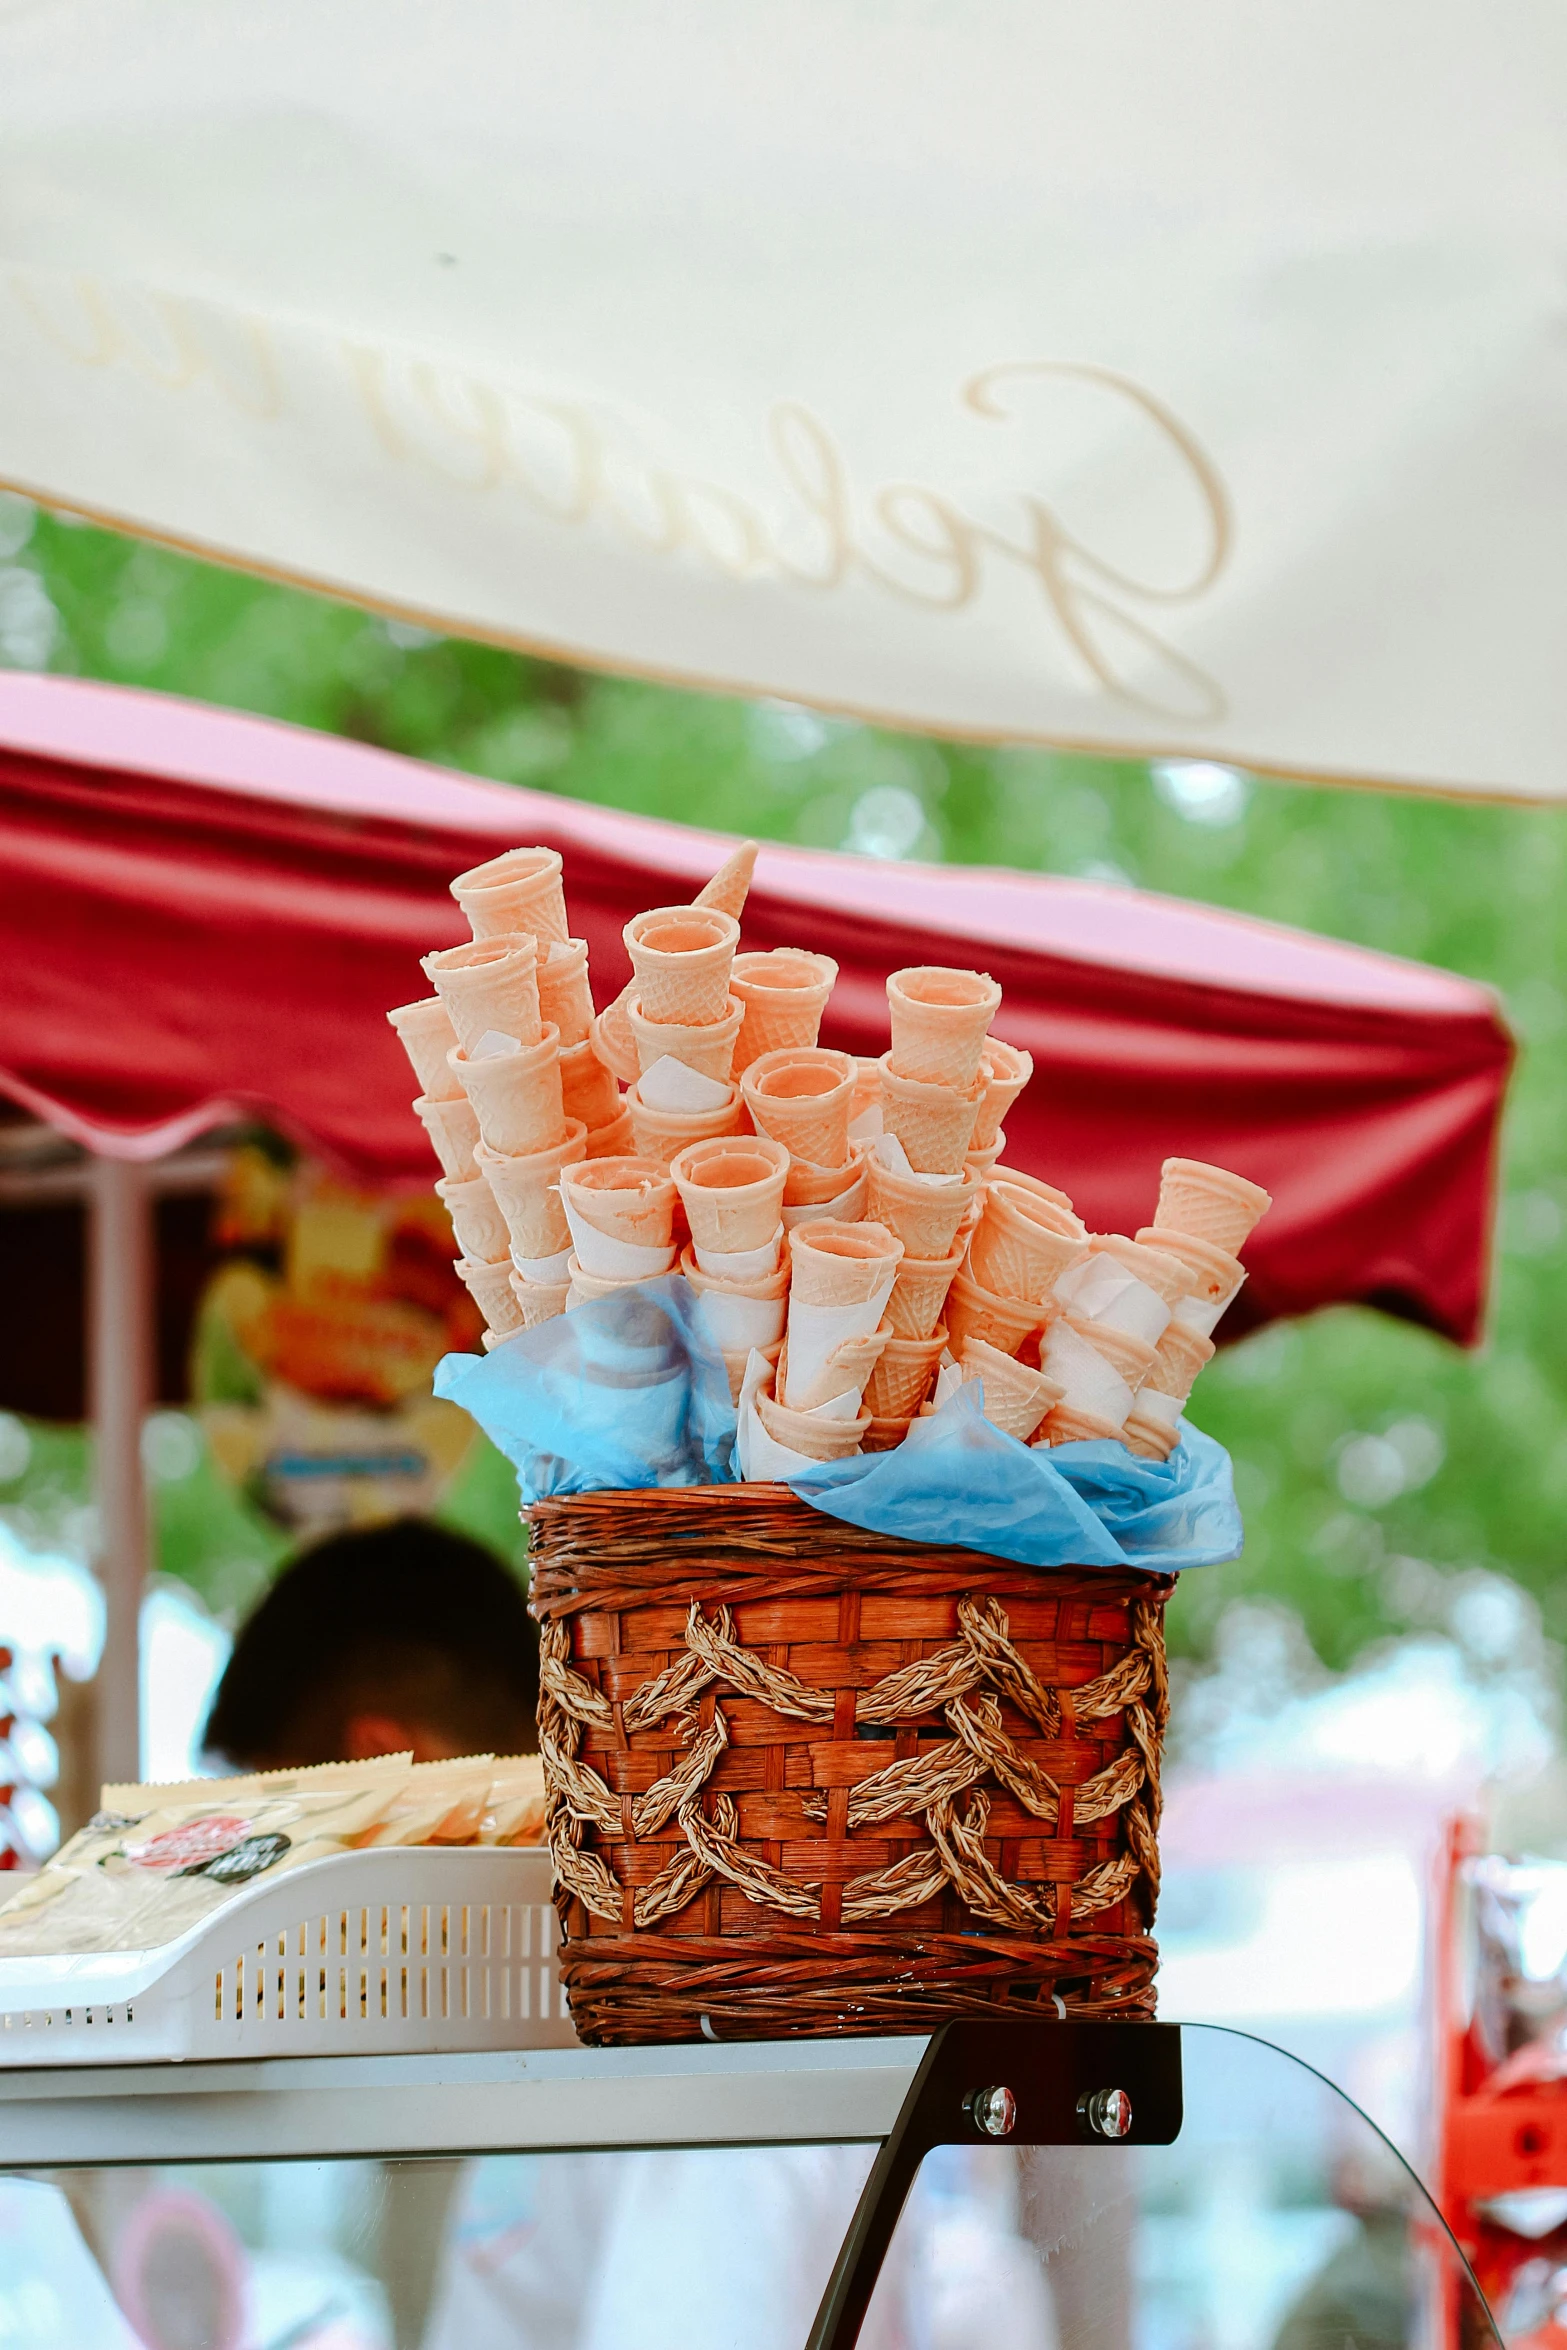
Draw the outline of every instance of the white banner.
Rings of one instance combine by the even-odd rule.
[[[944,733],[1214,758],[1304,776],[1543,798],[1567,794],[1567,333],[1567,18],[1544,0],[1329,0],[1305,10],[1214,0],[798,0],[769,9],[735,0],[255,0],[0,0],[0,480],[47,501],[444,628],[680,682],[775,694]]]

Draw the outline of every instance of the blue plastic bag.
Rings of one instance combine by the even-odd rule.
[[[732,1482],[736,1418],[723,1361],[696,1323],[696,1295],[682,1276],[667,1274],[517,1334],[485,1356],[450,1354],[437,1367],[434,1392],[466,1409],[516,1469],[524,1505],[551,1496],[604,1490]]]

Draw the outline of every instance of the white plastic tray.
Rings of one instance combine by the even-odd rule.
[[[556,1933],[550,1859],[544,1849],[398,1848],[337,1854],[252,1886],[185,1935],[152,1951],[0,1960],[0,2067],[567,2047],[577,2044],[555,1968]]]

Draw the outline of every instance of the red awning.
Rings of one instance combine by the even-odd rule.
[[[151,1157],[236,1114],[259,1114],[362,1177],[402,1180],[434,1174],[387,1009],[426,992],[418,954],[466,935],[446,885],[455,872],[519,841],[560,849],[575,931],[588,939],[599,1001],[624,984],[623,921],[646,904],[689,898],[731,845],[717,836],[453,774],[337,739],[156,695],[44,677],[0,678],[0,1092],[101,1152]],[[1152,1215],[1161,1158],[1171,1153],[1218,1161],[1268,1186],[1277,1202],[1248,1247],[1250,1320],[1363,1299],[1472,1340],[1482,1312],[1497,1120],[1512,1048],[1492,994],[1453,975],[1191,904],[1051,877],[963,867],[927,868],[766,846],[745,913],[747,945],[801,944],[831,952],[842,966],[823,1040],[862,1053],[885,1049],[887,971],[932,958],[989,969],[1006,991],[998,1032],[1033,1052],[1037,1077],[1008,1119],[1009,1159],[1064,1186],[1094,1228],[1132,1230]]]

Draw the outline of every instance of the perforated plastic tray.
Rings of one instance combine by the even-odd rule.
[[[0,1960],[0,2067],[298,2055],[414,2053],[571,2046],[577,2044],[555,1968],[556,1932],[549,1856],[543,1849],[396,1849],[338,1854],[249,1887],[187,1934],[152,1951]]]

